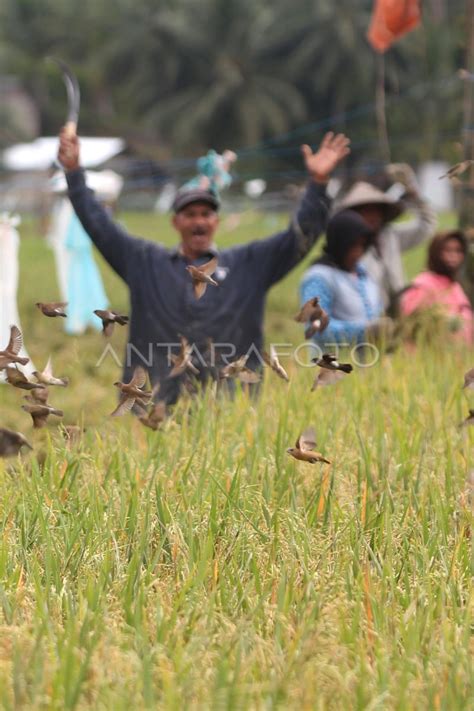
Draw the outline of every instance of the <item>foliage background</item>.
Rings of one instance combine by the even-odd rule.
[[[84,134],[122,135],[131,147],[149,157],[187,159],[210,147],[239,149],[242,173],[291,171],[300,168],[298,148],[301,141],[316,142],[328,126],[349,132],[353,141],[353,163],[381,160],[375,128],[374,97],[376,58],[365,37],[370,18],[371,0],[216,0],[85,0],[79,4],[71,0],[4,0],[0,5],[0,73],[16,75],[34,98],[40,111],[42,135],[55,135],[64,118],[64,89],[55,67],[44,62],[46,55],[55,55],[70,63],[79,77],[83,98],[79,130]],[[423,26],[396,44],[386,55],[387,114],[394,159],[415,162],[428,158],[457,159],[462,115],[462,82],[455,74],[465,63],[464,1],[460,0],[427,0],[423,4]],[[0,142],[13,141],[18,122],[9,125],[5,116]]]
[[[243,709],[472,709],[472,501],[467,484],[472,467],[472,432],[457,427],[472,402],[461,388],[463,372],[472,366],[472,352],[441,342],[436,348],[394,352],[369,369],[360,369],[336,387],[309,393],[313,372],[285,359],[292,378],[289,386],[269,374],[257,403],[240,394],[234,402],[214,402],[210,393],[196,402],[182,401],[159,433],[146,432],[132,417],[111,422],[118,368],[110,359],[96,369],[104,344],[100,333],[67,338],[59,322],[42,318],[33,303],[57,298],[53,259],[32,220],[21,227],[20,313],[27,349],[39,368],[51,353],[56,373],[71,377],[71,387],[51,392],[51,403],[64,409],[65,424],[82,423],[88,428],[79,447],[68,449],[52,417],[46,430],[34,432],[17,389],[0,387],[2,425],[24,431],[36,450],[20,460],[0,461],[0,705],[6,709]],[[352,134],[354,163],[380,161],[374,118],[374,57],[364,37],[371,3],[367,0],[199,0],[83,0],[2,0],[0,7],[0,73],[18,76],[39,105],[42,134],[55,134],[64,117],[64,88],[55,70],[42,61],[47,53],[61,56],[76,69],[82,88],[81,132],[122,135],[142,155],[187,160],[208,147],[239,147],[241,173],[299,175],[298,145],[303,141],[316,142],[329,124]],[[402,41],[387,56],[388,121],[395,159],[456,158],[463,90],[455,72],[463,63],[463,2],[424,1],[425,25]],[[299,343],[301,330],[293,321],[301,266],[268,294],[266,341]],[[219,234],[221,246],[267,235],[281,227],[284,217],[246,212],[237,230],[224,222]],[[319,449],[334,462],[328,470],[295,463],[284,451],[308,423],[316,426]],[[171,244],[175,239],[165,218],[141,214],[120,214],[130,232]],[[126,288],[99,259],[112,307],[128,309]],[[1,107],[0,141],[5,145],[23,135]],[[423,247],[405,257],[409,277],[419,271],[424,262]],[[121,353],[126,333],[117,328],[112,345]]]

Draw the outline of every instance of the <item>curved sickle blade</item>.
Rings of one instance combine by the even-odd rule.
[[[80,90],[78,82],[75,76],[67,65],[63,61],[52,57],[47,58],[56,64],[60,68],[67,91],[68,105],[68,110],[66,122],[66,131],[71,134],[76,134],[80,105]]]

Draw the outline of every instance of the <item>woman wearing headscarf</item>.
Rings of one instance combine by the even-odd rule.
[[[361,259],[373,242],[376,233],[359,214],[352,210],[346,210],[336,214],[328,223],[324,252],[303,275],[300,290],[302,304],[314,297],[318,297],[320,306],[328,313],[330,319],[328,327],[324,331],[313,336],[313,340],[321,346],[334,343],[349,344],[363,342],[368,332],[376,335],[384,320],[380,318],[383,312],[383,300],[378,286],[361,263]]]
[[[453,333],[457,339],[466,343],[472,343],[473,335],[473,315],[469,300],[457,278],[466,257],[467,249],[467,240],[461,231],[455,230],[438,233],[431,241],[428,251],[428,270],[419,274],[402,296],[400,306],[402,315],[409,316],[415,312],[435,306],[439,306],[446,318],[448,327]]]
[[[392,164],[386,167],[388,174],[405,188],[405,192],[402,200],[393,197],[390,191],[384,192],[369,183],[360,181],[354,184],[344,197],[336,201],[335,212],[345,209],[350,209],[359,213],[377,233],[377,238],[364,256],[363,263],[368,273],[378,285],[381,292],[385,308],[397,314],[399,295],[407,285],[401,255],[432,237],[436,229],[437,219],[436,214],[428,202],[421,194],[413,170],[407,164]],[[401,222],[393,222],[406,211],[412,214],[412,218]]]

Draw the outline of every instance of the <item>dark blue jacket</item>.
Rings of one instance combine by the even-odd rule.
[[[166,377],[170,369],[169,352],[179,352],[179,334],[183,335],[203,354],[208,338],[214,339],[216,358],[221,354],[230,360],[251,351],[247,366],[255,368],[259,362],[254,350],[260,351],[263,344],[263,323],[266,294],[270,287],[286,275],[309,252],[326,225],[329,203],[324,187],[313,182],[309,184],[296,214],[286,230],[271,237],[217,252],[219,264],[215,277],[220,287],[209,286],[200,301],[195,298],[190,276],[185,268],[190,262],[176,249],[169,250],[156,243],[133,237],[115,223],[86,186],[83,170],[66,173],[70,200],[79,219],[104,258],[129,287],[131,307],[129,340],[123,377],[129,379],[136,364],[148,368],[152,384],[161,383],[160,397],[174,403],[179,394],[180,378],[170,380]],[[191,263],[198,265],[208,261],[212,252]],[[206,378],[206,371],[197,357],[194,362]],[[216,344],[231,344],[222,348]]]

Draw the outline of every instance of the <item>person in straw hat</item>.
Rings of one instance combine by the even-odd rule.
[[[334,213],[347,209],[353,209],[364,218],[371,228],[378,232],[375,244],[369,249],[362,262],[368,273],[379,286],[386,310],[393,314],[397,311],[399,297],[407,285],[402,262],[402,253],[422,243],[434,235],[437,223],[436,214],[427,201],[421,196],[413,170],[407,164],[393,164],[386,170],[406,189],[402,200],[398,199],[367,182],[359,181],[352,186],[342,199],[336,201]],[[399,223],[393,221],[404,213],[407,208],[413,213],[413,219]]]

